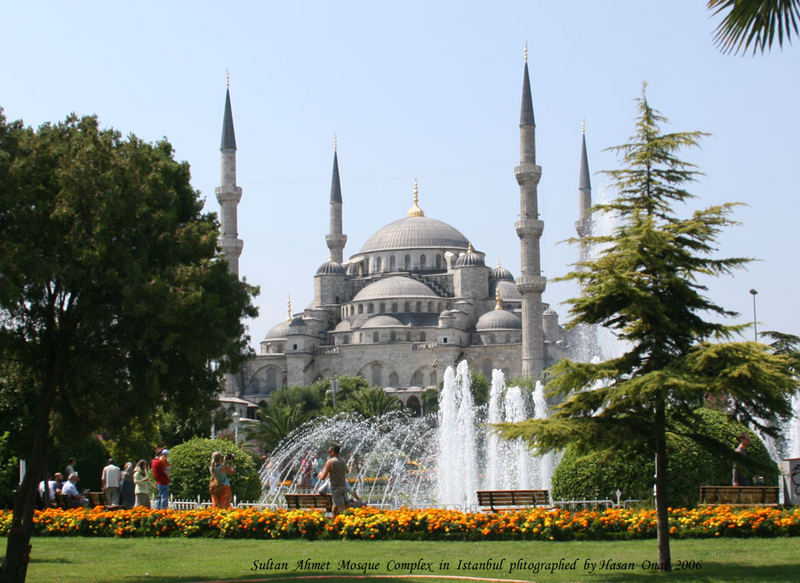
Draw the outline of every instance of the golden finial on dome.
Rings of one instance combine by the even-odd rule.
[[[500,292],[500,288],[499,284],[496,288],[496,292],[495,296],[496,302],[495,310],[503,310],[503,309]]]
[[[472,254],[474,254],[474,249],[471,243],[472,242],[468,242],[468,248],[467,253]]]
[[[333,262],[333,258],[332,251],[329,251],[329,257],[328,261],[331,262]]]
[[[497,268],[501,268],[501,262],[499,258],[497,260]]]
[[[527,63],[528,61],[528,45],[526,40],[524,47],[524,62]]]
[[[230,87],[230,74],[227,68],[226,69],[226,88],[229,89]]]
[[[291,298],[289,294],[287,297],[287,321],[291,321],[293,319],[292,318]]]
[[[408,218],[417,217],[424,217],[424,213],[418,204],[419,198],[418,180],[415,177],[414,184],[414,197],[412,206],[409,210],[407,214]]]

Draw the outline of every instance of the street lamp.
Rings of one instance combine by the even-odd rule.
[[[758,341],[757,331],[756,308],[756,296],[758,293],[758,291],[754,289],[750,289],[749,292],[752,296],[753,302],[753,317],[754,337],[754,341]]]

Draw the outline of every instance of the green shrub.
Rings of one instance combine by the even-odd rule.
[[[0,508],[12,508],[14,495],[18,484],[19,461],[17,457],[11,454],[11,450],[9,442],[9,432],[0,433]]]
[[[552,495],[554,499],[616,499],[616,489],[622,490],[622,498],[652,500],[654,461],[649,451],[626,446],[609,454],[605,452],[580,453],[573,448],[568,448],[553,476]],[[675,507],[697,505],[700,485],[725,485],[731,483],[732,462],[729,458],[709,452],[690,439],[668,433],[668,504]],[[738,435],[745,430],[751,435],[751,443],[747,451],[748,455],[761,470],[755,470],[765,476],[765,484],[776,484],[777,470],[761,440],[744,426],[729,419],[724,412],[701,408],[698,412],[703,424],[695,428],[699,434],[709,436],[729,445],[732,451],[738,443]],[[772,472],[764,472],[764,467],[770,468]]]
[[[254,455],[231,442],[223,439],[194,438],[170,449],[169,459],[171,463],[170,476],[170,493],[176,498],[194,500],[198,495],[205,500],[209,499],[208,485],[210,477],[209,468],[212,453],[218,451],[224,454],[233,453],[235,457],[236,474],[230,477],[233,494],[241,501],[256,501],[261,497],[262,487],[258,472],[257,460]]]

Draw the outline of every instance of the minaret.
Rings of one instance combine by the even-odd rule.
[[[342,231],[342,201],[338,162],[338,150],[336,137],[334,139],[334,154],[330,200],[330,233],[326,235],[325,239],[331,255],[331,260],[340,264],[343,262],[343,251],[348,237]]]
[[[220,228],[219,245],[228,262],[229,271],[239,277],[239,259],[243,246],[243,241],[238,238],[238,229],[237,208],[242,196],[242,189],[236,185],[236,144],[230,98],[230,77],[226,73],[226,96],[221,143],[221,185],[216,190],[216,196],[220,206]]]
[[[540,241],[544,226],[543,221],[539,219],[537,190],[541,175],[541,167],[536,164],[535,147],[535,124],[531,94],[526,44],[524,58],[524,71],[520,126],[520,165],[515,168],[515,176],[520,187],[520,219],[515,225],[517,233],[521,241],[521,274],[516,283],[522,298],[522,376],[538,379],[542,376],[544,365],[544,336],[542,320],[542,294],[546,286],[546,278],[541,275]]]
[[[581,126],[582,140],[580,159],[579,180],[578,190],[579,192],[579,208],[578,219],[575,224],[577,234],[580,239],[579,256],[579,262],[586,262],[589,258],[589,245],[586,238],[592,236],[592,218],[590,210],[592,206],[592,196],[585,135],[585,121]]]

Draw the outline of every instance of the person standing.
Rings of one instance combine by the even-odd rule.
[[[229,453],[225,458],[221,452],[213,452],[211,458],[209,469],[211,477],[209,488],[212,503],[212,507],[221,508],[230,508],[232,496],[231,484],[228,477],[235,474],[234,455]]]
[[[736,462],[734,462],[732,476],[732,486],[749,486],[751,483],[749,476],[743,472]],[[740,454],[744,454],[750,444],[750,436],[746,431],[739,434],[739,445],[736,447],[735,452]]]
[[[151,506],[150,497],[151,481],[148,475],[145,459],[140,459],[136,464],[133,476],[135,500],[135,506],[142,506],[149,509]]]
[[[122,482],[121,469],[114,464],[113,458],[109,458],[107,466],[103,467],[101,478],[102,488],[105,498],[106,504],[112,506],[120,506],[120,489]]]
[[[123,508],[128,509],[133,508],[135,504],[135,487],[133,479],[133,463],[129,460],[125,465],[122,475],[121,496],[122,504]]]
[[[167,509],[169,505],[169,489],[170,479],[168,470],[170,465],[168,458],[169,450],[164,448],[152,463],[153,474],[158,492],[158,499],[156,503],[156,509]]]
[[[74,457],[70,457],[66,466],[64,476],[65,474],[68,478],[73,473],[77,474],[78,473],[76,469],[75,468],[76,461]]]
[[[336,444],[331,444],[328,450],[329,457],[323,469],[318,476],[319,480],[322,481],[329,477],[330,481],[330,492],[332,497],[333,509],[334,518],[346,508],[345,494],[347,493],[347,483],[346,479],[347,469],[347,464],[340,456],[341,447]]]

